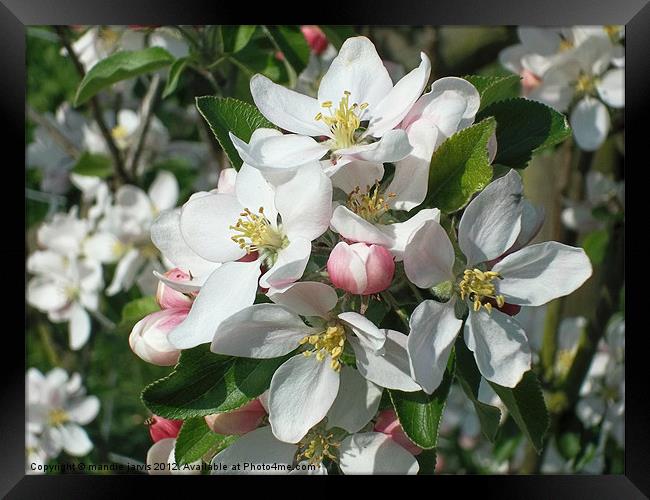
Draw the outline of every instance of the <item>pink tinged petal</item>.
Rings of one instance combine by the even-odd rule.
[[[331,101],[335,107],[343,96],[345,91],[351,92],[350,103],[369,103],[367,113],[371,114],[374,107],[390,92],[393,87],[392,81],[377,52],[374,45],[368,38],[359,36],[346,39],[344,43],[321,81],[318,93],[318,102]]]
[[[155,443],[164,439],[177,437],[183,424],[183,420],[171,420],[155,415],[151,417],[152,422],[149,426],[149,431],[151,439]]]
[[[588,151],[594,151],[599,148],[606,138],[610,128],[611,122],[610,116],[606,106],[600,100],[590,97],[584,97],[574,108],[570,117],[570,122],[574,135],[576,141],[581,149]]]
[[[493,271],[499,272],[503,278],[497,282],[497,293],[504,295],[506,302],[518,305],[535,306],[542,305],[556,298],[567,295],[578,289],[592,274],[593,270],[589,259],[583,249],[552,241],[529,246],[507,256],[493,267]]]
[[[178,200],[179,192],[179,186],[175,177],[172,173],[165,171],[159,171],[148,191],[151,201],[156,209],[156,210],[161,211],[174,208]]]
[[[151,239],[155,246],[159,249],[163,256],[176,266],[190,273],[195,277],[202,277],[203,281],[219,265],[214,262],[204,259],[191,249],[183,237],[181,231],[180,223],[181,209],[175,209],[162,212],[153,223],[151,227]]]
[[[428,81],[431,69],[431,64],[427,55],[423,52],[420,53],[421,61],[420,65],[398,81],[390,91],[375,107],[370,110],[372,117],[369,124],[367,134],[376,137],[380,137],[385,133],[394,128],[398,125],[422,93]]]
[[[176,364],[181,352],[169,342],[169,333],[184,321],[189,311],[188,307],[179,309],[166,309],[150,314],[135,324],[129,337],[129,344],[133,352],[146,362],[160,366],[171,366]]]
[[[393,441],[401,446],[413,455],[419,455],[423,450],[412,442],[407,436],[400,424],[397,415],[393,409],[387,409],[379,413],[374,428],[375,431],[385,434]]]
[[[485,379],[500,385],[513,388],[518,384],[524,373],[531,369],[531,352],[527,337],[524,331],[515,319],[494,309],[489,313],[483,309],[477,312],[471,310],[464,328],[464,339],[467,346],[473,352],[480,372]]]
[[[230,138],[244,162],[256,168],[281,169],[297,167],[311,161],[319,160],[328,152],[329,148],[317,142],[311,137],[302,135],[290,134],[284,135],[277,130],[277,135],[269,135],[254,141],[253,137],[248,145],[233,134],[229,133]]]
[[[373,322],[368,319],[364,316],[355,312],[345,312],[338,315],[338,318],[342,320],[345,324],[351,328],[356,337],[364,347],[381,355],[386,338],[386,331],[378,329]]]
[[[339,427],[350,433],[358,432],[370,421],[377,412],[381,399],[383,389],[366,379],[356,370],[343,364],[339,391],[335,400],[327,415],[327,428]]]
[[[439,222],[440,218],[440,211],[436,208],[431,209],[425,209],[420,211],[415,215],[404,222],[377,226],[382,232],[391,238],[392,243],[388,248],[395,257],[398,262],[403,260],[406,246],[412,234],[420,227],[423,222],[431,220]]]
[[[327,230],[332,213],[332,185],[328,177],[323,173],[319,163],[313,162],[301,167],[290,181],[280,185],[276,188],[275,204],[282,218],[283,228],[290,241],[299,237],[312,241],[321,235]]]
[[[191,297],[168,286],[164,282],[160,281],[157,288],[156,295],[156,300],[159,306],[164,309],[173,309],[180,308],[189,309],[193,301]],[[191,278],[189,274],[178,268],[174,268],[174,269],[167,271],[164,276],[169,280],[181,283],[190,282]]]
[[[69,455],[76,456],[83,456],[89,453],[92,449],[93,445],[84,429],[77,424],[69,423],[59,427],[60,436],[63,448]]]
[[[579,67],[575,64],[564,64],[564,65],[553,67],[543,74],[543,79],[540,85],[531,91],[528,97],[532,100],[539,101],[548,105],[561,112],[566,111],[574,96],[575,92],[572,82],[577,80],[579,73]],[[540,72],[530,68],[536,74],[541,75]]]
[[[285,288],[279,289],[271,289],[267,295],[274,303],[284,306],[295,313],[301,316],[319,316],[324,317],[336,306],[338,299],[337,295],[334,289],[323,283],[302,281],[304,282],[297,282]]]
[[[382,163],[369,162],[361,160],[354,160],[344,165],[346,166],[334,172],[330,178],[333,186],[343,190],[346,194],[351,192],[357,187],[363,188],[374,185],[376,181],[380,181],[383,177],[384,173],[384,168]]]
[[[368,474],[404,474],[415,475],[419,470],[419,465],[415,457],[399,445],[393,442],[389,437],[382,433],[369,432],[355,434],[346,438],[341,444],[339,449],[341,470],[345,475]]]
[[[372,350],[354,338],[350,340],[356,356],[356,366],[360,373],[367,379],[382,387],[410,392],[417,391],[422,388],[411,378],[407,350],[407,336],[399,332],[388,330],[383,330],[386,334],[383,354]]]
[[[179,349],[191,348],[204,343],[210,342],[221,322],[233,314],[253,304],[257,290],[260,271],[258,262],[245,263],[235,262],[229,262],[214,271],[203,286],[186,319],[168,335],[169,340],[172,345]]]
[[[176,439],[174,438],[164,438],[154,443],[148,450],[146,458],[146,463],[152,467],[148,470],[148,474],[153,475],[169,475],[170,471],[165,467],[161,467],[156,470],[154,464],[167,463],[170,456],[174,451]]]
[[[212,431],[222,435],[243,435],[256,429],[261,423],[266,415],[266,411],[257,398],[239,408],[231,412],[219,413],[206,416],[205,421]]]
[[[237,174],[237,170],[233,168],[223,168],[220,173],[217,185],[217,192],[221,194],[235,194],[235,185]]]
[[[368,255],[365,262],[367,281],[367,285],[362,294],[365,295],[373,295],[389,288],[393,279],[395,268],[395,264],[394,259],[390,252],[384,247],[376,245],[370,245],[368,248]],[[365,244],[357,244],[365,247]]]
[[[521,178],[515,170],[510,170],[508,174],[490,183],[467,207],[460,221],[458,232],[459,245],[467,259],[468,266],[491,260],[501,255],[513,245],[521,231],[521,221],[523,193],[523,187]]]
[[[422,387],[427,394],[432,394],[440,384],[447,366],[448,359],[456,337],[462,325],[462,321],[456,318],[454,310],[455,300],[453,299],[445,304],[429,300],[419,304],[413,312],[409,321],[410,330],[407,346],[412,376]]]
[[[213,468],[213,474],[221,475],[234,474],[260,474],[255,469],[257,465],[266,465],[271,466],[275,464],[284,465],[285,467],[270,468],[270,470],[263,470],[263,474],[287,474],[286,467],[291,466],[298,449],[296,445],[279,441],[272,433],[271,428],[267,426],[255,430],[243,436],[215,456],[212,462]],[[245,468],[240,465],[246,463],[254,464],[252,468]]]
[[[372,162],[395,162],[401,160],[411,153],[413,149],[409,141],[406,131],[399,129],[394,129],[387,132],[377,141],[370,144],[355,145],[348,148],[336,150],[334,154],[338,156],[348,156],[352,158]]]
[[[356,242],[361,242],[380,245],[388,247],[392,246],[393,240],[391,236],[387,235],[376,226],[362,218],[345,207],[341,205],[334,209],[331,221],[332,228],[342,236],[347,239]]]
[[[418,230],[414,232],[407,243],[404,255],[404,270],[409,280],[420,288],[428,288],[453,278],[452,270],[455,259],[454,249],[444,228],[434,220],[428,220],[423,223]]]
[[[270,411],[269,420],[276,438],[287,443],[296,443],[305,436],[309,429],[322,420],[328,412],[334,401],[339,389],[340,377],[339,373],[331,368],[330,363],[331,358],[327,356],[323,361],[319,361],[313,356],[307,357],[300,354],[293,357],[278,368],[273,377],[270,386],[269,407]]]
[[[298,347],[300,340],[306,336],[314,333],[313,329],[309,327],[296,315],[282,306],[274,304],[257,304],[248,307],[234,314],[222,322],[217,329],[212,341],[211,350],[215,353],[248,358],[273,358],[285,355]]]
[[[153,275],[158,279],[160,283],[173,290],[185,294],[193,294],[198,293],[202,286],[210,275],[212,273],[205,274],[201,276],[193,276],[191,280],[187,281],[177,281],[169,278],[154,269]],[[216,269],[222,265],[218,263],[211,263],[215,266],[214,269]]]
[[[317,100],[274,83],[266,77],[260,74],[256,74],[251,78],[250,88],[253,99],[260,112],[272,123],[285,130],[299,134],[310,136],[328,135],[328,127],[321,121],[316,121],[315,117],[321,110]],[[342,97],[342,92],[338,99]]]
[[[261,277],[259,282],[261,287],[266,288],[283,288],[301,278],[308,262],[311,252],[311,242],[303,238],[296,238],[291,241],[287,247],[278,252],[275,264]]]
[[[192,199],[183,206],[180,218],[181,235],[190,249],[204,259],[213,262],[228,262],[241,258],[246,252],[230,238],[237,233],[230,229],[230,225],[235,225],[244,207],[240,203],[235,196],[226,194],[207,194]],[[258,207],[250,209],[256,211]]]
[[[331,252],[327,262],[327,268],[330,280],[334,286],[350,293],[359,295],[362,294],[367,287],[368,283],[365,264],[361,256],[354,251],[353,246],[343,242],[339,242]]]
[[[67,408],[67,412],[71,420],[81,425],[86,425],[95,419],[99,412],[100,406],[100,400],[95,396],[88,396],[83,398],[75,404]]]
[[[88,313],[79,303],[74,303],[71,308],[69,320],[69,345],[72,350],[78,350],[86,344],[91,332],[91,321]]]
[[[598,93],[602,100],[608,105],[614,108],[621,108],[625,106],[624,89],[624,69],[620,68],[610,70],[603,75],[596,85]]]

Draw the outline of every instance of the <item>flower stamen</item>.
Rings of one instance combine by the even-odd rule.
[[[51,426],[56,426],[61,425],[69,421],[70,418],[67,412],[61,408],[53,408],[48,413],[48,421]]]
[[[358,185],[349,195],[346,205],[350,210],[364,219],[372,222],[376,222],[390,209],[388,201],[397,195],[394,193],[381,193],[379,180],[372,186],[366,186],[366,191],[362,191]]]
[[[345,343],[345,332],[343,327],[338,323],[328,327],[323,333],[311,335],[303,337],[300,341],[301,345],[309,344],[313,348],[303,352],[303,355],[307,357],[314,355],[317,360],[321,363],[327,356],[331,356],[330,367],[335,371],[340,371],[341,367],[341,363],[339,359],[343,351]]]
[[[364,103],[360,104],[354,103],[350,106],[349,99],[351,92],[345,90],[337,108],[333,108],[333,101],[326,101],[321,104],[321,107],[329,111],[329,117],[320,112],[315,117],[315,121],[323,121],[330,129],[336,149],[344,149],[356,144],[357,140],[355,133],[360,126],[365,109],[368,107],[368,103]]]
[[[335,453],[340,445],[340,443],[334,440],[334,433],[327,433],[326,429],[314,428],[307,433],[307,435],[298,443],[298,453],[296,458],[299,463],[302,459],[306,459],[310,465],[320,465],[325,457],[336,461],[338,456]]]
[[[270,222],[265,216],[263,207],[259,207],[257,215],[247,208],[240,213],[240,217],[235,224],[228,227],[237,233],[230,238],[249,254],[262,250],[276,251],[285,247],[289,243],[279,230],[272,226]]]
[[[474,311],[479,311],[482,306],[490,313],[492,309],[492,304],[485,299],[493,299],[499,308],[503,307],[505,300],[503,295],[496,295],[496,288],[492,281],[496,278],[502,279],[500,273],[492,271],[483,271],[475,268],[465,270],[463,278],[459,284],[461,299],[468,298],[473,304]]]

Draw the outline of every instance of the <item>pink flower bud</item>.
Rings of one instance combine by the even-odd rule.
[[[252,431],[258,427],[266,415],[266,410],[257,398],[238,409],[230,412],[213,414],[205,417],[205,421],[213,432],[224,435],[242,435]]]
[[[302,33],[311,49],[316,55],[322,54],[326,49],[328,45],[328,41],[326,36],[322,30],[318,26],[312,25],[302,25],[301,28]]]
[[[175,308],[188,309],[192,306],[193,299],[182,293],[173,289],[162,281],[159,281],[156,296],[157,302],[162,309],[170,309]],[[179,268],[175,268],[163,274],[164,276],[171,280],[181,282],[190,281],[190,275]]]
[[[235,182],[237,174],[236,169],[232,168],[226,168],[220,171],[217,187],[217,192],[221,194],[235,194]]]
[[[349,244],[344,242],[339,242],[332,251],[327,262],[327,267],[330,278],[335,287],[342,289],[353,294],[366,295],[374,294],[387,289],[392,281],[395,268],[393,257],[387,249],[381,246],[362,243]]]
[[[190,308],[176,309],[164,309],[148,315],[135,324],[129,337],[129,344],[134,353],[146,362],[161,366],[170,366],[176,364],[181,352],[169,343],[168,336],[169,332],[181,323],[187,316]]]
[[[150,436],[154,443],[166,438],[176,438],[184,421],[182,420],[171,420],[155,415],[153,415],[149,421],[150,422],[149,427]]]
[[[540,85],[542,80],[536,74],[526,69],[521,70],[522,83],[523,95],[526,96],[528,95],[535,89]]]
[[[414,455],[420,454],[423,450],[409,440],[402,428],[396,415],[395,411],[390,408],[379,413],[377,421],[374,427],[375,431],[383,433],[389,436],[391,440],[398,444]]]

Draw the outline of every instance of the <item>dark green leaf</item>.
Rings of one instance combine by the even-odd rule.
[[[187,56],[182,58],[176,59],[170,68],[165,87],[162,94],[163,99],[167,97],[173,93],[176,89],[179,82],[180,77],[186,66],[188,62]]]
[[[142,401],[155,414],[166,418],[183,419],[230,411],[239,408],[268,389],[272,377],[275,371],[288,357],[269,359],[260,359],[236,358],[212,353],[209,349],[209,345],[202,345],[195,348],[183,351],[179,363],[170,375],[147,386],[142,393]]]
[[[497,153],[494,163],[516,168],[525,168],[534,154],[544,149],[555,145],[570,137],[571,131],[565,116],[542,103],[522,98],[515,98],[493,103],[478,114],[477,119],[493,116],[497,122]]]
[[[221,27],[224,45],[224,53],[236,53],[243,49],[247,46],[256,30],[256,25],[242,25],[238,26],[234,25],[225,25]]]
[[[456,376],[463,390],[473,404],[478,416],[481,426],[482,433],[490,442],[494,442],[498,431],[501,414],[499,409],[478,400],[479,388],[481,380],[481,376],[476,365],[473,354],[465,345],[463,339],[459,337],[455,343],[456,361]]]
[[[259,128],[276,128],[259,111],[255,106],[232,98],[221,98],[209,96],[196,98],[196,104],[199,111],[206,121],[225,152],[234,168],[239,169],[243,163],[231,141],[228,135],[229,131],[245,142],[249,141],[253,132]]]
[[[507,408],[517,424],[538,452],[542,450],[544,437],[548,429],[550,422],[540,384],[534,372],[528,371],[524,375],[519,384],[514,388],[509,388],[490,382],[490,384]]]
[[[74,166],[72,172],[79,175],[105,178],[110,177],[113,173],[112,160],[107,156],[100,154],[84,152]]]
[[[419,466],[419,470],[418,475],[432,475],[435,473],[435,469],[437,460],[437,453],[436,449],[423,450],[423,452],[416,456]]]
[[[488,76],[471,75],[462,77],[473,84],[477,89],[480,95],[481,99],[479,111],[491,104],[506,99],[518,97],[520,88],[520,78],[518,75],[498,76]]]
[[[401,425],[408,438],[418,446],[424,449],[434,449],[437,445],[439,426],[453,377],[455,361],[452,354],[440,385],[430,396],[422,391],[412,392],[404,392],[396,390],[389,390],[390,396]]]
[[[161,310],[154,296],[146,296],[127,303],[122,309],[121,320],[118,326],[118,330],[129,334],[135,324],[149,314]]]
[[[432,156],[429,174],[429,181],[428,194],[425,206],[434,206],[446,213],[454,212],[464,207],[469,201],[474,193],[484,188],[492,180],[492,168],[489,162],[487,144],[496,126],[494,119],[488,118],[453,135],[440,145]]]
[[[290,64],[296,74],[300,74],[306,67],[309,61],[310,49],[301,31],[299,26],[266,26],[269,34],[282,52],[286,61]]]
[[[324,32],[329,42],[338,50],[340,49],[342,45],[348,38],[358,36],[352,26],[336,26],[320,25],[321,30]]]
[[[178,435],[175,446],[175,457],[176,461],[179,465],[191,463],[200,459],[206,455],[213,455],[236,440],[237,436],[226,436],[215,433],[208,427],[203,417],[198,417],[185,420]]]
[[[137,51],[120,51],[100,61],[88,71],[77,89],[74,105],[78,106],[86,102],[100,91],[119,81],[132,78],[142,74],[157,70],[171,64],[174,60],[173,56],[162,47],[151,47]]]

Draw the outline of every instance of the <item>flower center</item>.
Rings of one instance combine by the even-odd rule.
[[[363,193],[358,185],[350,194],[346,204],[350,210],[364,219],[373,222],[377,222],[389,209],[388,201],[397,195],[394,193],[381,193],[379,181],[376,181],[375,186],[367,186]]]
[[[323,428],[317,427],[310,430],[304,438],[298,443],[298,453],[296,457],[298,462],[305,459],[312,465],[321,465],[324,458],[328,458],[332,460],[337,460],[337,456],[335,453],[340,444],[334,437],[334,433],[329,433]]]
[[[573,42],[565,38],[562,38],[560,42],[559,48],[559,52],[564,52],[569,50],[573,48],[574,46]]]
[[[610,38],[610,40],[614,42],[618,41],[619,35],[621,31],[621,27],[617,25],[606,25],[603,27],[605,31]]]
[[[593,77],[583,73],[579,77],[575,85],[576,90],[578,93],[586,95],[593,94],[595,90],[595,80]]]
[[[80,294],[80,290],[77,286],[71,285],[69,285],[65,287],[64,293],[67,299],[71,302],[75,301],[79,298]]]
[[[502,278],[498,272],[490,271],[483,271],[476,269],[468,269],[464,271],[463,278],[459,284],[461,299],[468,298],[473,304],[474,311],[479,311],[482,305],[490,314],[493,305],[485,299],[493,299],[499,308],[503,307],[505,300],[503,295],[496,295],[496,288],[492,281],[496,278]]]
[[[313,347],[303,352],[304,356],[309,357],[315,354],[316,359],[321,362],[329,355],[331,358],[330,365],[333,370],[338,372],[341,368],[341,363],[339,359],[343,352],[343,348],[345,344],[345,331],[342,325],[337,323],[327,328],[323,333],[303,337],[300,341],[301,345],[308,344]]]
[[[332,134],[334,144],[336,149],[344,149],[356,144],[357,140],[355,134],[361,123],[361,118],[365,110],[368,106],[368,102],[360,104],[354,103],[350,106],[349,102],[350,92],[344,90],[344,95],[341,99],[337,108],[333,108],[332,100],[321,103],[321,107],[328,110],[329,116],[319,113],[316,115],[315,120],[324,122],[329,128]]]
[[[240,214],[241,218],[239,218],[234,226],[229,227],[237,233],[230,238],[249,254],[258,251],[265,250],[274,252],[285,247],[288,243],[287,238],[282,235],[278,229],[274,228],[264,214],[264,208],[260,207],[257,214],[253,213],[246,207]]]
[[[54,408],[49,411],[48,416],[48,423],[52,426],[58,426],[64,424],[70,420],[69,416],[66,411],[61,408]]]

